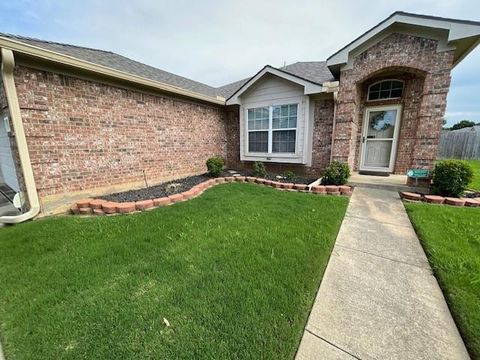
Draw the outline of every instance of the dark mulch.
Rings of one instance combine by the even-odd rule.
[[[205,173],[200,175],[192,176],[167,182],[146,188],[111,194],[100,197],[102,199],[115,202],[128,202],[160,198],[186,191],[199,184],[212,178]],[[288,179],[276,174],[268,174],[266,178],[270,180],[286,183],[309,184],[316,180],[316,178],[300,176]],[[239,170],[236,172],[243,176],[254,176],[253,172],[249,170]],[[232,172],[226,171],[221,176],[232,176]],[[172,184],[178,184],[175,188],[168,186]]]
[[[100,197],[102,199],[117,202],[128,202],[160,198],[186,191],[199,184],[207,180],[212,179],[206,174],[192,176],[167,182],[151,187],[112,194]],[[179,184],[174,189],[168,190],[170,184]]]
[[[268,173],[266,177],[266,179],[284,183],[290,183],[305,184],[307,185],[313,182],[319,178],[313,177],[303,176],[299,175],[295,175],[295,177],[291,178],[286,178],[281,175],[283,174],[272,173]],[[255,176],[252,170],[238,170],[237,172],[243,176]],[[227,176],[232,176],[230,175],[224,175]]]

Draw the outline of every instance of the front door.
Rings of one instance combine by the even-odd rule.
[[[361,160],[360,165],[360,170],[366,171],[385,172],[393,172],[400,124],[401,105],[396,105],[392,106],[386,106],[366,108],[363,127]]]

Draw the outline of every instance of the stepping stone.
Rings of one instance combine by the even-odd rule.
[[[409,192],[401,192],[400,195],[402,198],[407,200],[414,201],[420,201],[421,199],[422,198],[420,194]]]
[[[136,210],[136,206],[135,202],[127,202],[123,203],[118,203],[117,206],[117,212],[120,213],[130,213],[135,211]]]
[[[77,206],[80,208],[86,208],[90,206],[90,201],[91,203],[92,199],[82,199],[84,200],[80,200],[76,202]]]
[[[308,190],[308,185],[302,184],[294,184],[294,188],[298,190],[303,191]]]
[[[118,204],[114,202],[107,202],[102,204],[102,210],[107,214],[115,214],[117,211],[117,206]]]
[[[84,208],[79,208],[79,213],[82,215],[89,215],[93,213],[93,210],[89,207],[82,207]]]
[[[98,208],[94,208],[96,209],[93,209],[93,214],[96,215],[105,215],[105,213],[102,209]]]
[[[346,185],[340,185],[342,186],[338,186],[338,188],[341,194],[348,194],[350,193],[351,195],[351,187]]]
[[[137,210],[144,210],[149,209],[154,207],[154,203],[153,200],[142,200],[144,201],[139,201],[135,202],[135,206]]]
[[[465,202],[465,201],[459,198],[447,197],[445,199],[445,203],[449,205],[456,206],[464,206]]]
[[[314,193],[319,194],[325,194],[326,192],[326,186],[320,185],[316,186],[313,186],[312,189]]]
[[[178,202],[183,200],[184,199],[183,194],[175,194],[168,197],[170,198],[172,202]]]
[[[445,200],[445,198],[441,196],[435,195],[424,195],[424,197],[425,201],[430,203],[437,204],[443,204]]]
[[[164,197],[162,198],[158,198],[153,200],[154,202],[154,206],[165,206],[171,203],[173,201],[168,197]]]
[[[294,183],[283,183],[282,186],[283,188],[288,189],[292,189],[294,185]]]
[[[107,202],[107,200],[99,199],[95,199],[90,201],[89,206],[93,209],[101,209],[103,203]]]
[[[326,185],[325,188],[326,188],[326,192],[329,194],[334,194],[339,193],[339,187],[334,185]]]
[[[479,201],[474,198],[462,198],[460,199],[465,201],[465,203],[464,205],[468,207],[479,207],[480,205],[480,201]]]

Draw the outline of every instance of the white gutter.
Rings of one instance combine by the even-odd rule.
[[[20,215],[14,216],[0,216],[0,222],[13,224],[22,222],[30,219],[34,217],[39,213],[40,209],[39,201],[34,179],[29,153],[21,116],[14,79],[13,73],[15,65],[14,56],[12,51],[1,47],[1,73],[8,105],[8,107],[12,122],[22,170],[28,199],[30,206],[30,210]]]

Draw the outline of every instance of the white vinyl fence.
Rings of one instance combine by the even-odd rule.
[[[454,131],[443,131],[441,135],[439,146],[438,157],[443,159],[447,158],[464,159],[480,159],[480,126],[476,126],[472,128],[461,129]]]

